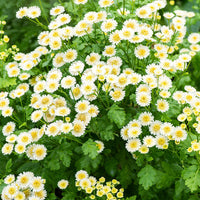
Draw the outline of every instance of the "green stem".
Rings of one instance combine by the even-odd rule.
[[[124,16],[125,8],[125,0],[123,0],[123,14]]]
[[[48,20],[43,7],[41,0],[39,0],[40,5],[41,9],[44,14],[44,17],[47,23],[48,24],[49,24]]]
[[[36,19],[36,21],[33,20],[27,17],[26,17],[28,20],[32,22],[46,30],[48,30],[48,28],[46,26],[39,22],[38,24],[38,21],[40,20]]]
[[[80,144],[84,144],[78,140],[77,140],[73,138],[71,138],[66,135],[64,135],[65,138],[69,140],[74,141]]]

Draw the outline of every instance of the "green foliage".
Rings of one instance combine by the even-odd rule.
[[[98,153],[97,150],[98,152],[98,148],[96,142],[95,143],[92,139],[88,139],[82,146],[82,148],[84,155],[88,155],[91,159],[95,159],[97,157]]]
[[[197,190],[198,188],[199,186],[200,188],[200,176],[199,167],[195,165],[193,165],[189,166],[190,167],[184,169],[182,173],[182,177],[185,181],[186,186],[192,191],[190,192],[193,192]]]
[[[140,170],[138,174],[139,180],[139,184],[140,184],[145,188],[143,189],[147,190],[153,185],[157,182],[157,175],[158,175],[155,169],[150,165],[146,165],[145,167]]]
[[[125,123],[126,118],[126,114],[123,108],[122,108],[115,104],[113,104],[110,108],[110,110],[108,112],[108,118],[118,126],[118,128],[121,128]]]

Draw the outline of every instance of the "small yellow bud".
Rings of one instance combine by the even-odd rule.
[[[161,16],[159,15],[157,15],[157,20],[160,20],[161,18]]]
[[[175,5],[175,1],[174,0],[170,0],[169,4],[171,5]]]
[[[192,152],[192,147],[190,147],[186,150],[189,152]]]
[[[188,118],[187,116],[187,120],[190,121],[192,120],[192,117],[189,116]]]
[[[65,120],[66,122],[70,122],[71,118],[70,120],[70,117],[66,117]]]
[[[42,110],[44,112],[45,112],[49,109],[47,107],[43,107]]]
[[[182,129],[185,129],[187,127],[186,124],[182,123],[181,126]]]
[[[179,47],[177,45],[174,47],[176,51],[177,49],[178,51]]]
[[[196,123],[194,123],[193,126],[195,128],[199,125]]]
[[[105,179],[106,178],[102,177],[98,180],[102,183],[106,182],[105,181]]]
[[[6,41],[6,43],[10,41],[9,40],[8,36],[5,35],[3,39],[5,43]]]
[[[168,149],[168,145],[166,143],[164,146],[163,144],[163,149]]]
[[[180,141],[175,141],[176,146],[177,145],[180,144]]]

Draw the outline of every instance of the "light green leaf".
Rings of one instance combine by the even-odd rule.
[[[142,168],[138,174],[139,180],[139,184],[140,184],[145,188],[143,189],[148,190],[152,185],[156,184],[157,178],[157,173],[155,169],[150,165],[147,165],[143,168]]]
[[[200,185],[200,175],[199,168],[195,165],[193,165],[183,170],[182,175],[183,179],[185,180],[185,184],[191,191],[192,192],[196,191]]]
[[[6,88],[10,86],[16,85],[16,78],[5,78],[7,79],[3,78],[0,78],[0,88]]]
[[[118,128],[120,128],[125,124],[126,116],[124,109],[115,104],[113,104],[108,112],[108,118],[118,126]]]
[[[100,132],[100,135],[102,139],[107,141],[112,140],[114,140],[114,136],[113,125],[111,124],[107,126],[104,130]]]
[[[89,157],[93,159],[97,157],[98,153],[97,150],[98,152],[98,146],[97,148],[96,141],[95,143],[92,139],[88,139],[82,146],[82,148],[84,155],[88,155]]]

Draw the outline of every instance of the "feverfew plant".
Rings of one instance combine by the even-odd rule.
[[[192,17],[191,12],[179,10],[161,13],[168,3],[164,0],[148,1],[139,2],[130,0],[117,1],[109,0],[90,1],[82,0],[73,0],[69,2],[57,4],[50,11],[50,20],[48,24],[43,24],[39,19],[43,9],[35,6],[20,8],[16,15],[17,19],[27,18],[43,28],[38,37],[38,47],[28,53],[19,52],[13,56],[13,60],[4,64],[8,77],[16,79],[17,85],[0,92],[0,112],[2,119],[2,157],[9,158],[6,169],[23,174],[26,169],[46,179],[47,195],[30,197],[21,193],[23,199],[123,199],[155,199],[161,196],[165,199],[189,199],[194,191],[199,192],[199,180],[200,174],[199,153],[200,148],[198,136],[200,132],[199,118],[200,108],[199,92],[193,87],[188,85],[184,87],[185,91],[180,91],[177,85],[180,79],[187,71],[193,57],[199,52],[200,33],[192,33],[187,37],[187,20]],[[11,192],[17,190],[8,197],[2,196],[2,199],[17,199],[18,186],[14,185]],[[104,183],[106,178],[95,179],[102,176],[113,181]],[[119,181],[123,188],[116,188]],[[8,190],[6,186],[3,190],[6,195]],[[91,171],[96,177],[88,176]]]

